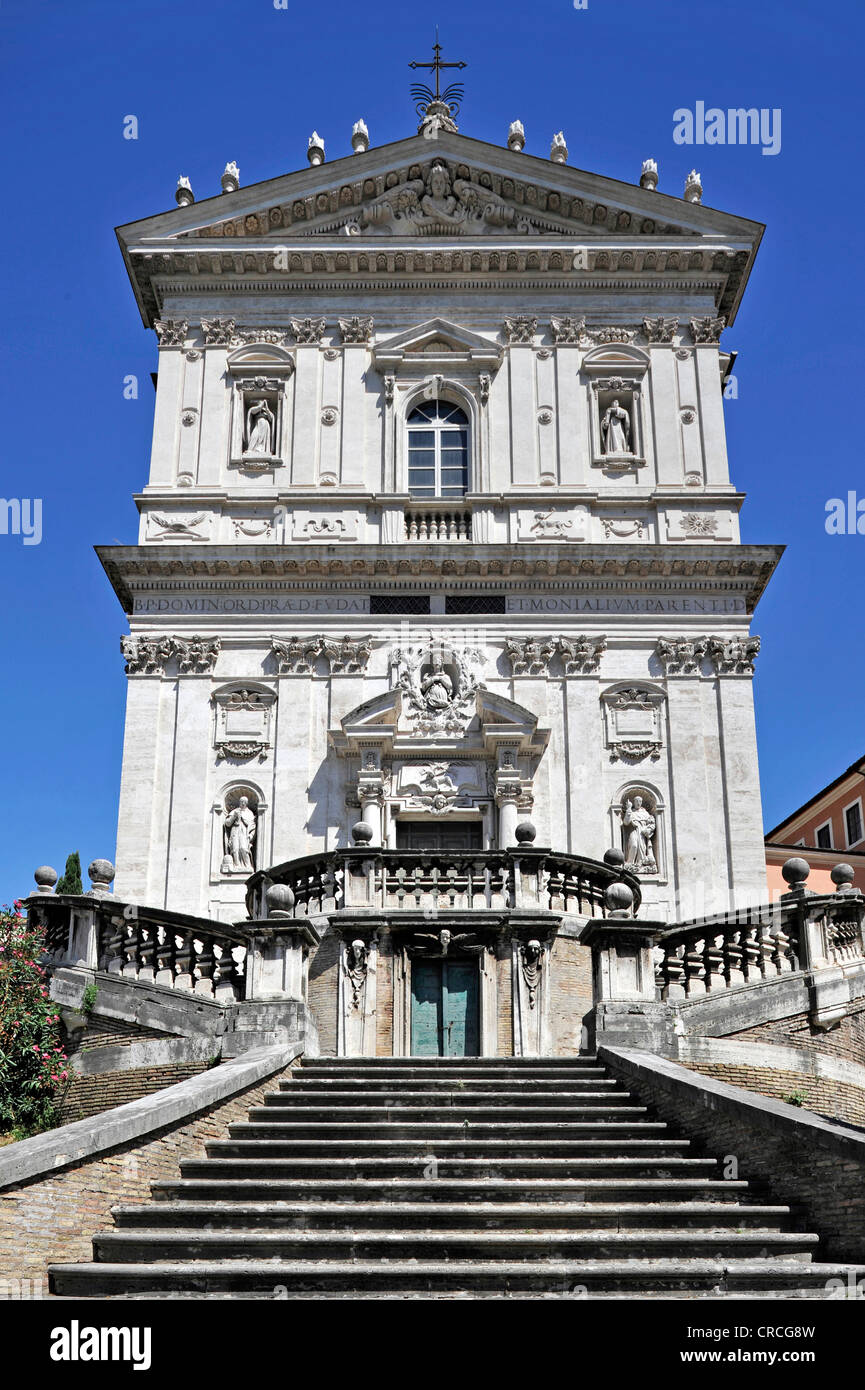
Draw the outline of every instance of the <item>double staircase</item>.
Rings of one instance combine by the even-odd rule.
[[[67,1297],[132,1297],[369,1298],[826,1297],[827,1280],[846,1279],[850,1267],[819,1263],[818,1236],[795,1230],[789,1207],[763,1202],[744,1180],[724,1179],[720,1160],[693,1152],[691,1143],[651,1116],[592,1056],[572,1059],[324,1059],[306,1061],[220,1142],[208,1143],[206,1157],[181,1161],[181,1177],[153,1184],[151,1203],[115,1207],[115,1228],[95,1237],[93,1263],[53,1266],[51,1291]]]

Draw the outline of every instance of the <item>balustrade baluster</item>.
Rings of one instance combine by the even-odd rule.
[[[174,933],[174,942],[175,950],[174,954],[175,988],[189,990],[193,989],[192,964],[192,940],[190,932],[180,929]]]
[[[138,970],[138,927],[136,921],[126,921],[124,929],[124,936],[122,948],[123,960],[122,975],[127,978],[137,978]]]

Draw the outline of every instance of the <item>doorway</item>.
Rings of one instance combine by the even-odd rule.
[[[475,959],[439,959],[427,960],[414,957],[411,970],[411,1056],[478,1057],[480,1036],[479,1019],[478,965]]]

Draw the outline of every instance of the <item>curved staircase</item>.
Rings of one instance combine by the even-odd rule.
[[[847,1277],[850,1266],[819,1263],[819,1237],[796,1230],[788,1207],[759,1201],[745,1180],[724,1180],[719,1160],[693,1153],[689,1141],[655,1119],[594,1059],[323,1059],[306,1061],[222,1140],[207,1144],[207,1157],[182,1161],[179,1178],[153,1184],[152,1202],[114,1208],[115,1229],[96,1235],[93,1263],[52,1266],[51,1292],[68,1297],[434,1298],[659,1297],[826,1297],[827,1280]]]

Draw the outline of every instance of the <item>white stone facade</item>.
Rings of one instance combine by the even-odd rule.
[[[366,151],[121,228],[121,240],[144,317],[161,339],[150,479],[139,496],[139,547],[105,547],[100,554],[130,619],[128,704],[117,856],[118,896],[233,921],[244,916],[245,870],[227,845],[225,822],[245,795],[256,819],[249,855],[256,868],[348,844],[353,823],[366,819],[375,842],[395,845],[398,827],[412,821],[475,823],[487,849],[511,844],[518,820],[533,820],[538,844],[599,859],[607,848],[637,843],[621,822],[637,796],[652,819],[648,860],[640,865],[644,916],[680,918],[764,894],[765,877],[751,682],[758,643],[748,635],[754,607],[779,555],[776,547],[739,544],[740,494],[730,482],[723,421],[721,328],[734,316],[760,237],[760,225],[639,187],[631,187],[447,132]],[[468,486],[460,496],[423,498],[409,490],[407,416],[437,399],[466,416]],[[438,654],[464,707],[431,729],[412,716],[411,687]]]

